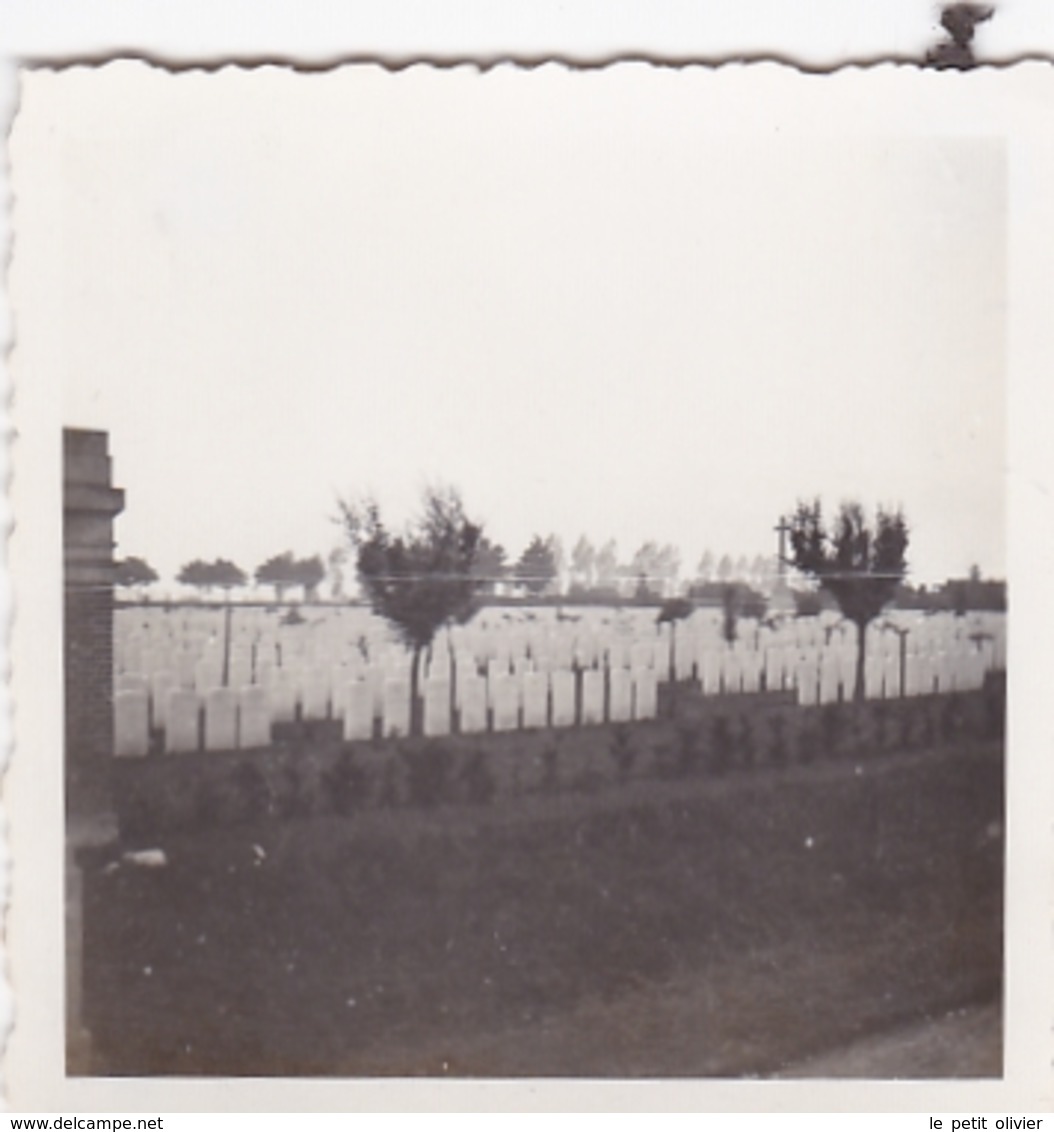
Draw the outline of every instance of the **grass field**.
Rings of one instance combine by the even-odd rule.
[[[635,782],[601,793],[513,799],[493,806],[378,810],[345,817],[271,818],[218,830],[182,833],[116,847],[85,861],[85,1002],[94,1047],[93,1074],[343,1075],[734,1076],[770,1073],[863,1036],[1000,995],[1002,964],[1002,744],[977,745],[726,776]],[[124,848],[163,847],[167,867],[113,866]]]

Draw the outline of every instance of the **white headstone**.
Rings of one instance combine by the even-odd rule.
[[[632,669],[637,670],[654,667],[656,655],[655,644],[651,641],[642,641],[638,640],[631,645],[629,655],[629,664]]]
[[[115,692],[120,692],[124,691],[133,692],[147,692],[149,687],[149,681],[147,677],[143,675],[131,673],[124,673],[117,676],[115,680]]]
[[[258,686],[244,686],[238,691],[239,705],[238,746],[242,748],[254,748],[270,746],[271,741],[271,720],[268,690]]]
[[[818,703],[818,689],[819,679],[818,662],[815,654],[811,650],[801,654],[798,659],[795,672],[795,679],[797,687],[797,698],[799,705],[810,706]]]
[[[151,711],[152,723],[155,728],[165,729],[167,723],[167,709],[169,693],[177,686],[175,673],[170,670],[161,670],[154,673],[151,679]]]
[[[581,712],[581,724],[592,724],[604,722],[604,673],[598,670],[588,669],[581,674],[582,685]]]
[[[631,719],[633,704],[632,700],[633,680],[630,670],[623,668],[613,668],[608,672],[609,688],[609,700],[608,719],[612,722],[623,722]]]
[[[883,695],[885,667],[884,657],[879,653],[867,653],[865,659],[865,698],[870,699],[880,699]]]
[[[722,690],[725,694],[738,693],[742,690],[742,668],[738,652],[733,649],[723,648],[719,655],[719,662],[721,666],[721,680]]]
[[[193,685],[195,690],[199,695],[203,696],[211,690],[220,687],[222,680],[222,663],[210,657],[198,661],[194,668],[194,678]]]
[[[746,693],[757,693],[760,689],[761,666],[763,662],[763,655],[751,648],[740,653],[741,679],[742,691]]]
[[[547,727],[548,721],[549,678],[547,672],[533,672],[523,675],[523,727]]]
[[[766,692],[780,691],[783,687],[785,656],[783,648],[771,644],[765,651],[764,663]]]
[[[444,646],[439,646],[432,649],[427,668],[427,680],[441,680],[449,682],[451,675],[452,664],[449,649]]]
[[[231,688],[214,688],[205,695],[205,749],[210,751],[223,750],[234,750],[237,745],[237,718],[238,694]]]
[[[195,687],[195,679],[197,660],[197,654],[187,649],[177,653],[175,658],[176,676],[179,686],[187,689]]]
[[[451,689],[449,680],[431,677],[423,684],[423,733],[428,736],[440,736],[449,734],[451,727]]]
[[[633,670],[633,718],[640,720],[656,718],[657,713],[657,680],[654,670],[645,668]]]
[[[559,668],[550,673],[550,682],[552,706],[551,720],[554,727],[571,726],[576,722],[576,704],[575,673],[565,668]]]
[[[519,725],[520,690],[519,685],[520,677],[509,675],[498,675],[488,680],[488,692],[492,711],[493,727],[495,731],[515,730]]]
[[[114,752],[116,756],[145,756],[149,749],[149,700],[145,690],[120,690],[114,693]]]
[[[346,684],[343,698],[343,736],[346,741],[367,740],[372,738],[374,717],[372,688],[365,679],[351,681]]]
[[[230,658],[228,678],[228,686],[237,689],[250,685],[252,676],[252,660],[250,652],[246,651],[232,654]]]
[[[302,718],[308,720],[319,720],[327,718],[329,714],[330,682],[330,673],[327,667],[313,666],[303,670],[300,682],[300,697]]]
[[[408,678],[397,676],[385,680],[383,688],[384,693],[383,704],[383,723],[382,732],[385,737],[398,737],[408,735],[410,730],[410,683]]]
[[[468,672],[462,673],[459,667],[457,687],[459,718],[459,728],[462,733],[473,733],[485,731],[487,727],[487,688],[485,680],[477,675]]]
[[[673,649],[675,676],[677,680],[685,680],[693,678],[695,674],[695,644],[689,628],[686,624],[677,627],[673,641]]]
[[[822,655],[820,671],[819,699],[821,703],[833,703],[838,701],[841,687],[841,668],[838,657],[826,651]]]
[[[275,668],[272,672],[268,689],[271,707],[272,720],[277,723],[285,723],[292,722],[295,718],[297,698],[296,680],[285,669]]]
[[[707,695],[718,694],[721,690],[721,677],[722,669],[720,659],[720,654],[710,642],[702,642],[697,653],[697,671],[702,692]]]
[[[165,750],[169,753],[180,753],[197,751],[199,747],[199,723],[200,701],[197,693],[183,688],[170,691],[166,708]]]

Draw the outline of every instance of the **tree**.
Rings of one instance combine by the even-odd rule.
[[[480,537],[472,567],[472,574],[477,578],[480,590],[487,593],[494,593],[496,586],[504,580],[508,572],[506,561],[506,553],[503,547],[485,537]]]
[[[245,584],[247,580],[246,574],[230,560],[218,559],[211,563],[198,559],[184,565],[177,576],[177,582],[198,587],[206,594],[216,587],[226,590]]]
[[[866,631],[869,624],[895,596],[907,570],[905,555],[909,539],[908,525],[901,511],[879,508],[870,525],[860,503],[844,502],[830,532],[824,524],[820,501],[800,502],[791,521],[790,539],[793,566],[816,579],[837,602],[843,616],[857,626],[857,660],[854,699],[863,700],[865,691]]]
[[[467,518],[459,492],[451,488],[431,487],[424,492],[420,515],[399,535],[385,526],[377,502],[367,499],[360,504],[340,500],[340,519],[355,552],[359,582],[374,611],[392,624],[412,652],[411,678],[412,730],[419,732],[417,697],[421,653],[430,645],[436,633],[444,624],[465,622],[475,611],[480,581],[475,568],[483,527]]]
[[[609,588],[616,586],[618,574],[618,564],[617,545],[614,540],[608,540],[597,552],[594,560],[595,578],[596,587]]]
[[[536,534],[523,552],[514,569],[514,577],[524,585],[530,594],[540,595],[551,585],[557,574],[556,564],[551,542]]]
[[[672,597],[663,601],[656,619],[657,624],[669,622],[673,623],[688,618],[694,612],[695,606],[691,600],[683,597]]]
[[[234,563],[225,559],[216,559],[209,567],[212,578],[212,584],[226,591],[239,586],[245,585],[248,579],[246,573]]]
[[[329,575],[329,581],[330,595],[332,599],[337,600],[344,598],[344,575],[343,571],[347,560],[347,551],[342,547],[338,546],[331,550],[327,558],[327,564]]]
[[[697,580],[705,583],[711,581],[715,567],[715,562],[713,553],[708,549],[703,552],[696,569]]]
[[[658,552],[656,566],[664,597],[672,595],[676,589],[681,566],[681,554],[673,544],[664,544]]]
[[[596,553],[590,541],[583,534],[574,546],[571,555],[571,571],[573,582],[585,589],[592,588]]]
[[[739,600],[740,587],[734,583],[725,583],[722,588],[722,636],[730,646],[734,644],[738,635],[738,621],[740,609]]]
[[[291,550],[267,560],[257,568],[254,577],[255,582],[260,585],[269,585],[274,588],[276,602],[281,602],[286,589],[296,584],[295,570],[296,564]]]
[[[143,558],[131,556],[118,561],[115,565],[115,582],[118,586],[129,587],[144,587],[158,580],[158,574]]]
[[[566,557],[562,541],[557,534],[551,533],[546,540],[546,544],[551,556],[554,572],[553,587],[557,593],[562,593],[564,588],[564,574],[566,562]]]
[[[641,545],[634,554],[629,567],[630,574],[637,579],[636,596],[640,599],[646,599],[659,594],[660,587],[654,584],[659,580],[659,548],[656,542],[649,540]]]
[[[294,575],[295,583],[303,588],[305,601],[314,600],[317,596],[317,589],[325,578],[326,570],[320,556],[316,555],[309,558],[298,560],[294,564]]]

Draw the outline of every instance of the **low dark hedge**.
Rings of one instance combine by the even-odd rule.
[[[666,700],[667,717],[649,721],[548,730],[344,743],[335,727],[286,728],[272,747],[251,751],[197,753],[114,760],[115,805],[122,834],[138,836],[158,831],[228,825],[261,819],[290,820],[323,813],[352,817],[357,810],[393,807],[432,807],[449,804],[487,805],[497,800],[522,796],[628,787],[634,780],[763,771],[820,760],[865,759],[891,752],[953,744],[968,736],[999,737],[1004,723],[1003,681],[990,679],[983,690],[898,700],[798,707],[786,693],[704,697],[687,685]]]

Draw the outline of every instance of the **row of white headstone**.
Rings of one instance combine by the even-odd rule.
[[[266,610],[239,611],[233,620],[226,681],[223,677],[223,622],[212,612],[167,614],[162,610],[125,610],[117,617],[116,673],[152,676],[156,671],[173,671],[179,686],[201,690],[223,682],[232,687],[263,682],[257,674],[270,669],[382,663],[391,669],[408,662],[408,653],[383,622],[363,610],[332,609],[314,625],[286,625]],[[674,629],[668,624],[656,624],[653,611],[634,610],[604,617],[580,615],[575,619],[517,622],[507,613],[441,632],[432,651],[440,664],[453,656],[464,671],[466,658],[489,671],[548,670],[573,667],[652,667],[663,680],[669,670],[676,679],[687,679],[708,663],[706,655],[727,651],[716,611],[700,609]],[[935,655],[970,651],[980,639],[991,641],[994,667],[1005,667],[1005,636],[1003,615],[935,616],[896,613],[886,620],[907,634],[906,653]],[[743,618],[734,651],[741,655],[781,649],[796,652],[855,650],[856,628],[827,614],[812,618],[791,618],[770,627]],[[900,632],[875,625],[867,636],[867,656],[889,658],[901,655]]]
[[[516,686],[518,716],[526,726],[568,726],[580,720],[567,716],[563,691],[571,663],[583,667],[583,689],[607,680],[614,718],[626,717],[620,687],[675,679],[697,681],[704,695],[779,690],[794,691],[803,705],[850,698],[856,676],[855,630],[828,618],[794,619],[770,629],[750,623],[732,648],[721,639],[719,622],[702,610],[673,629],[655,624],[653,615],[524,625],[506,621],[457,628],[440,635],[423,670],[424,717],[429,733],[445,734],[440,707],[428,708],[427,688],[452,683],[467,689],[468,705],[456,704],[464,730],[481,729],[472,682],[484,684],[482,719],[492,716],[496,729],[512,726],[502,686]],[[283,626],[261,609],[243,624],[235,623],[225,687],[222,642],[215,632],[222,623],[211,613],[183,615],[152,609],[120,620],[117,680],[120,750],[141,750],[144,711],[148,726],[164,730],[169,749],[191,749],[192,716],[206,714],[204,743],[211,750],[233,745],[260,746],[262,707],[240,708],[240,688],[256,687],[253,703],[265,701],[268,723],[328,717],[366,719],[365,709],[347,710],[348,687],[371,702],[371,722],[351,725],[349,737],[369,737],[378,718],[385,733],[399,731],[403,693],[393,691],[385,713],[386,687],[404,688],[408,705],[410,654],[393,640],[389,629],[362,610],[340,611],[316,626]],[[869,699],[979,687],[987,670],[1006,665],[1002,616],[969,619],[902,617],[907,639],[894,632],[869,633],[864,688]],[[593,692],[582,691],[586,722],[594,719]],[[541,723],[537,687],[546,686],[547,720]],[[647,718],[647,691],[642,711],[630,706],[628,718]],[[490,637],[500,642],[497,648],[483,647]],[[217,702],[208,724],[210,696]]]
[[[570,726],[651,719],[657,714],[657,681],[653,670],[593,669],[578,674],[569,670],[498,675],[492,679],[471,675],[454,682],[433,678],[422,681],[420,704],[423,733],[428,737],[450,735],[456,718],[459,733]],[[149,752],[152,728],[164,732],[164,751],[171,753],[259,748],[270,744],[276,716],[270,689],[259,684],[238,689],[215,687],[203,693],[171,686],[162,691],[125,685],[115,692],[115,753],[120,756],[142,756]],[[312,702],[303,703],[302,719],[339,719],[346,741],[373,739],[376,728],[385,737],[403,737],[411,731],[411,686],[408,676],[384,677],[353,680]]]

